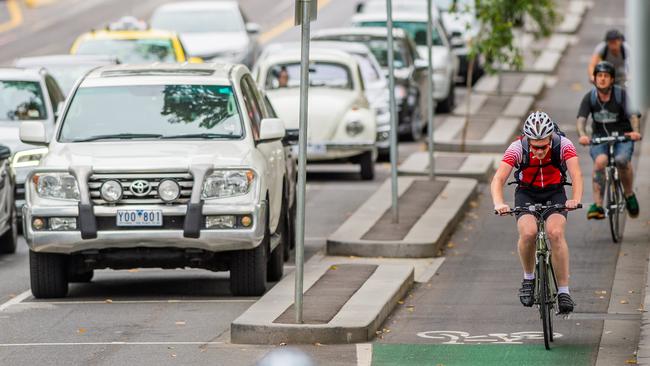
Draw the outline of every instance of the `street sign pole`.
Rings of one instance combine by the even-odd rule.
[[[296,240],[295,257],[296,266],[295,273],[295,320],[297,324],[303,324],[303,294],[304,260],[305,215],[306,173],[306,160],[308,117],[309,62],[310,22],[315,18],[316,0],[296,0],[296,25],[301,25],[301,58],[300,81],[299,138],[298,174],[297,195]]]
[[[433,47],[432,36],[433,30],[432,7],[432,0],[427,0],[427,11],[428,15],[427,38],[428,60],[428,69],[427,73],[428,77],[427,88],[427,107],[428,129],[428,142],[429,164],[429,178],[433,180],[435,173],[434,148],[434,124],[433,126],[434,117],[433,84]],[[453,88],[449,91],[453,93]]]
[[[393,28],[392,13],[392,0],[387,0],[387,20],[388,42],[387,41],[388,50],[387,54],[388,58],[389,97],[390,119],[390,152],[391,174],[392,221],[396,224],[399,220],[398,201],[397,161],[398,156],[397,145],[398,131],[397,122],[395,93],[394,64]]]

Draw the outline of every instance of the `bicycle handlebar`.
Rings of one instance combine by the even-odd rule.
[[[567,208],[564,204],[544,205],[540,204],[531,205],[520,207],[511,207],[508,212],[502,214],[495,210],[493,211],[497,215],[513,215],[517,213],[531,212],[532,213],[539,213],[537,214],[543,213],[547,210],[552,209],[570,211],[583,208],[583,204],[578,204],[576,208]]]
[[[611,142],[620,142],[631,141],[630,137],[625,135],[623,136],[618,136],[598,137],[592,138],[590,142],[592,145],[596,145]]]

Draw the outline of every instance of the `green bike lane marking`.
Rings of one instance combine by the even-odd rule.
[[[585,345],[557,345],[548,352],[542,344],[516,345],[448,345],[438,344],[434,345],[414,344],[389,344],[373,343],[372,366],[381,366],[405,365],[414,366],[504,366],[508,365],[525,366],[533,366],[564,365],[579,366],[591,364],[593,348]]]

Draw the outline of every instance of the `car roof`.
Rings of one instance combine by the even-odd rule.
[[[47,65],[51,66],[54,65],[75,65],[98,64],[117,64],[119,60],[115,57],[106,55],[78,55],[63,54],[59,55],[55,55],[39,56],[18,58],[14,61],[14,65],[20,67],[27,67]]]
[[[169,3],[160,6],[155,10],[160,11],[196,10],[214,10],[233,9],[238,10],[239,6],[237,1],[226,1],[223,0],[219,1],[189,1]]]
[[[161,63],[153,63],[151,64],[132,64],[104,66],[93,70],[85,77],[81,87],[86,86],[111,85],[115,84],[124,85],[135,85],[152,82],[156,83],[175,82],[181,79],[185,82],[201,81],[202,82],[220,84],[230,84],[230,77],[233,70],[238,67],[245,68],[244,66],[225,63],[206,63],[202,64],[184,63],[177,64]]]
[[[38,81],[42,80],[45,70],[41,68],[32,68],[10,67],[0,67],[0,80],[15,80],[34,81]]]
[[[387,38],[387,28],[383,27],[349,27],[345,28],[337,28],[325,29],[314,32],[311,39],[315,40],[320,37],[326,37],[348,35],[353,35],[366,36],[380,38]],[[393,36],[396,38],[406,38],[407,35],[403,29],[395,28],[393,30]]]
[[[392,17],[393,21],[428,22],[428,18],[426,12],[393,12]],[[386,12],[374,12],[372,13],[364,13],[355,15],[352,19],[352,22],[377,21],[387,21],[387,16]],[[437,10],[432,10],[433,15],[432,18],[434,22],[439,19],[439,14]]]

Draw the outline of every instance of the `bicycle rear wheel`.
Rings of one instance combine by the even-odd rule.
[[[538,262],[539,300],[539,308],[542,322],[545,348],[550,351],[550,344],[553,340],[552,328],[551,307],[550,301],[548,269],[543,255],[539,255]]]
[[[610,176],[606,191],[606,195],[607,209],[611,235],[612,239],[615,243],[619,243],[622,238],[622,222],[621,215],[623,214],[622,209],[624,210],[625,206],[622,190],[619,180],[615,180],[614,176]]]

